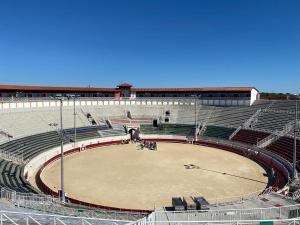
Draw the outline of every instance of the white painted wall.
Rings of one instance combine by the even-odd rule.
[[[134,105],[194,105],[194,99],[183,99],[179,101],[176,99],[172,100],[168,99],[164,100],[151,99],[147,100],[140,100],[132,97],[132,99],[122,100],[117,99],[107,100],[102,99],[80,100],[76,100],[75,105],[78,106],[104,106],[125,105],[129,105],[127,106]],[[28,108],[26,109],[45,108],[51,108],[60,106],[60,101],[56,100],[50,100],[40,101],[36,100],[22,102],[21,100],[14,102],[15,101],[9,102],[0,102],[0,110],[21,109]],[[245,105],[249,106],[249,102],[246,100],[234,100],[212,99],[199,99],[199,104],[207,105],[224,106],[228,106]],[[254,101],[258,99],[258,93],[256,89],[251,89],[251,97],[250,104],[252,105]],[[73,100],[65,100],[63,103],[63,107],[72,107],[74,104]]]
[[[250,105],[252,105],[256,99],[257,101],[258,99],[259,94],[258,91],[256,89],[252,89],[251,92]]]

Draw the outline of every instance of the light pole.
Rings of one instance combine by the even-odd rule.
[[[195,129],[194,140],[197,141],[197,95],[193,95],[190,97],[194,97],[194,102],[195,110],[194,108],[195,112],[195,118],[193,119],[195,119],[194,123],[195,121]]]
[[[76,122],[76,109],[75,105],[76,97],[75,95],[73,98],[73,107],[74,115],[73,113],[74,117],[73,120],[74,118],[74,147],[76,147],[77,141],[77,137]]]
[[[63,98],[58,98],[58,99],[60,102],[60,126],[61,124],[60,131],[61,147],[61,199],[62,203],[65,203],[65,199],[64,184],[64,159],[63,138],[63,123],[62,110],[63,102]]]
[[[298,123],[298,102],[296,99],[295,103],[296,101],[295,108],[295,118],[294,135],[294,143],[293,160],[293,177],[295,179],[293,180],[298,179],[296,165],[297,148],[297,139]]]
[[[197,95],[195,98],[195,141],[197,141]]]
[[[61,195],[61,199],[60,199],[62,203],[65,203],[65,199],[64,182],[64,151],[63,144],[64,146],[63,137],[63,117],[62,112],[63,102],[64,98],[60,95],[57,95],[57,96],[53,98],[60,101],[60,126],[61,124],[60,130],[60,134],[61,150],[61,154],[60,152],[61,158]],[[56,128],[57,124],[55,123],[50,123],[49,126],[55,126]]]
[[[78,95],[73,94],[75,95],[69,95],[68,96],[67,95],[68,99],[73,98],[73,115],[74,131],[74,147],[76,147],[77,141],[77,134],[76,119],[76,98],[80,96]]]

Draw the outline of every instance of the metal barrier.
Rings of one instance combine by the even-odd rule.
[[[25,164],[24,163],[23,156],[23,152],[20,154],[17,153],[17,154],[3,150],[4,149],[0,149],[0,158],[2,158],[8,161],[11,161],[19,165]]]
[[[69,203],[62,204],[58,199],[51,196],[43,194],[19,193],[6,188],[1,188],[1,198],[13,204],[18,207],[26,208],[31,209],[42,212],[68,216],[76,216],[94,218],[98,218],[116,220],[126,220],[135,221],[146,216],[148,213],[133,212],[115,211],[102,209],[98,209],[86,207]]]
[[[271,225],[299,225],[300,223],[300,219],[298,218],[295,218],[291,219],[287,219],[279,220],[281,219],[267,220],[254,220],[248,221],[250,220],[243,221],[245,220],[231,221],[197,221],[193,220],[187,221],[150,221],[144,222],[146,221],[140,221],[137,223],[130,223],[130,225],[162,225],[160,224],[167,225],[208,225],[212,224],[225,225],[258,225],[262,224]]]
[[[258,224],[264,221],[272,221],[279,224],[295,224],[300,224],[300,218],[295,218],[300,216],[300,206],[298,203],[297,205],[293,205],[278,207],[264,208],[242,209],[230,209],[216,210],[180,211],[156,211],[144,218],[135,222],[130,223],[131,225],[164,224],[187,224],[185,225],[192,224]]]
[[[77,224],[84,225],[122,225],[127,224],[132,221],[124,220],[101,219],[95,218],[79,217],[67,216],[51,215],[47,214],[27,213],[18,212],[4,211],[0,211],[0,224],[12,224],[16,225],[23,224],[30,225],[34,224],[41,225],[52,224],[57,225],[55,224],[68,225],[73,225]]]
[[[1,188],[1,198],[13,203],[17,205],[23,206],[26,204],[31,204],[33,201],[34,203],[51,204],[54,200],[55,199],[51,196],[43,194],[25,193],[21,193],[11,190],[7,188]]]
[[[244,195],[236,196],[225,198],[213,199],[209,200],[211,206],[212,205],[225,205],[239,202],[256,198],[258,198],[258,197],[265,189],[257,191],[256,192],[250,193]]]

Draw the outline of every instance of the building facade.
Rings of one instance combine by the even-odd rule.
[[[0,97],[3,100],[7,100],[17,98],[47,98],[60,96],[64,97],[71,96],[75,96],[83,98],[100,98],[123,99],[150,98],[197,98],[201,105],[202,104],[224,106],[252,105],[255,100],[259,99],[259,91],[254,87],[222,87],[200,88],[137,88],[127,83],[123,83],[114,88],[79,87],[60,87],[38,86],[29,86],[7,85],[0,85]]]

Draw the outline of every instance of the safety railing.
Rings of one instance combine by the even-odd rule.
[[[300,216],[299,208],[300,210],[300,205],[299,204],[295,205],[291,205],[278,207],[262,208],[233,209],[209,210],[202,210],[180,211],[169,211],[163,210],[154,212],[148,216],[138,221],[130,223],[133,225],[160,224],[162,223],[175,224],[239,224],[258,224],[262,221],[267,221],[286,222],[288,223],[280,223],[283,224],[288,224],[289,221],[298,221],[298,219],[300,223],[300,218],[296,218]]]
[[[16,154],[16,153],[9,152],[2,149],[0,149],[0,158],[4,159],[8,161],[11,161],[17,164],[22,165],[24,162],[23,152],[19,153]]]
[[[294,121],[289,121],[282,130],[277,132],[276,131],[271,134],[265,138],[256,143],[259,148],[263,148],[269,145],[277,140],[282,136],[286,135],[287,134],[293,129],[295,125]]]
[[[74,224],[83,225],[124,225],[129,223],[132,221],[126,220],[101,219],[97,218],[85,217],[65,216],[48,214],[30,213],[20,212],[4,211],[0,211],[0,224],[4,224],[25,225],[23,224],[30,225],[34,224],[39,225],[46,225],[50,224],[59,225],[76,225]]]
[[[7,188],[1,188],[1,198],[9,202],[18,207],[30,209],[42,212],[61,215],[68,216],[76,216],[94,218],[98,218],[116,220],[126,220],[135,221],[146,216],[149,213],[137,212],[130,212],[113,210],[98,209],[67,203],[62,204],[59,199],[45,194],[21,193],[11,190]]]

